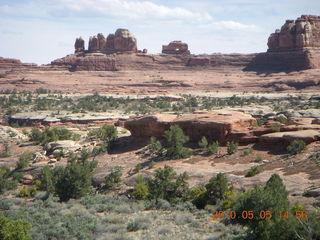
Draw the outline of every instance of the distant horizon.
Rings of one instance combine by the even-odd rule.
[[[161,46],[175,40],[180,40],[187,43],[192,54],[249,54],[267,51],[267,43],[269,35],[282,26],[287,19],[295,19],[305,14],[309,15],[320,15],[320,2],[316,0],[309,0],[307,5],[301,6],[300,1],[294,0],[285,0],[281,1],[271,0],[267,2],[260,0],[226,0],[222,2],[206,0],[193,1],[187,0],[182,2],[177,0],[149,0],[145,1],[129,0],[71,0],[67,1],[59,0],[5,0],[0,3],[1,22],[0,27],[1,38],[0,47],[0,57],[11,58],[16,58],[26,63],[47,64],[56,59],[74,53],[74,43],[76,38],[81,36],[85,41],[85,45],[87,50],[89,37],[102,32],[106,36],[119,28],[127,28],[137,39],[138,49],[148,49],[148,53],[153,54],[161,53]]]

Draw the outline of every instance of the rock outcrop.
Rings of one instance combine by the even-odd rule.
[[[85,48],[84,44],[85,46],[85,44],[84,40],[80,37],[76,39],[74,47],[75,47],[75,53],[77,53],[84,52]]]
[[[188,49],[188,44],[181,41],[172,41],[167,45],[163,45],[162,48],[162,53],[167,54],[190,54],[190,51]]]
[[[273,33],[270,36],[268,40],[268,51],[257,55],[246,69],[247,70],[272,70],[285,71],[300,70],[316,68],[320,68],[320,16],[307,15],[303,15],[296,20],[287,20],[280,30],[278,29]]]
[[[137,53],[137,41],[135,37],[131,34],[129,30],[125,29],[119,29],[113,34],[109,34],[106,39],[103,34],[99,33],[95,36],[90,37],[88,47],[88,51],[85,51],[84,41],[81,37],[76,39],[75,44],[75,53],[81,53],[85,52],[89,53],[103,53],[107,54],[127,52]]]
[[[0,70],[19,70],[32,69],[36,69],[38,68],[37,64],[29,63],[22,63],[20,60],[11,58],[6,58],[0,57]]]
[[[164,132],[173,125],[178,125],[183,129],[185,134],[188,135],[191,141],[196,142],[200,140],[204,136],[210,141],[217,140],[220,142],[233,141],[242,142],[242,140],[246,140],[249,130],[257,121],[250,115],[241,112],[218,110],[216,111],[212,111],[199,113],[179,115],[171,114],[160,114],[129,120],[125,122],[124,127],[130,131],[133,137],[148,139],[152,136],[160,138],[163,137]]]
[[[300,131],[280,132],[271,133],[263,135],[260,137],[260,141],[270,143],[289,143],[295,140],[301,140],[307,142],[305,143],[310,143],[316,141],[320,138],[320,132],[315,130],[300,130]]]

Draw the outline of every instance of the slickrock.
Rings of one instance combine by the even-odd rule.
[[[284,143],[291,142],[295,140],[301,140],[307,142],[305,143],[310,143],[316,141],[320,138],[320,132],[315,130],[303,130],[299,131],[281,132],[280,132],[265,134],[260,137],[260,141],[264,142],[273,143]]]
[[[170,125],[179,125],[184,130],[185,134],[189,136],[191,141],[196,142],[200,140],[204,135],[209,141],[216,140],[220,142],[225,142],[231,140],[241,142],[241,138],[248,137],[249,130],[257,121],[250,115],[241,112],[218,110],[216,111],[212,111],[199,113],[178,115],[172,114],[159,114],[130,120],[126,121],[124,126],[129,130],[134,137],[148,139],[152,136],[160,138],[163,136],[165,130],[169,129]]]

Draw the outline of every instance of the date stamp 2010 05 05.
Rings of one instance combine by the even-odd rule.
[[[234,220],[235,219],[251,220],[253,219],[264,220],[273,218],[274,216],[271,211],[261,211],[257,212],[251,211],[244,211],[240,212],[232,211],[213,211],[213,216],[211,217],[213,220],[230,219]],[[293,215],[291,212],[287,211],[279,211],[278,213],[278,217],[283,218],[288,218],[293,216],[297,218],[298,219],[307,219],[309,214],[305,211],[301,210],[296,210]]]

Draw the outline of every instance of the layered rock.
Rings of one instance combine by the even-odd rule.
[[[280,132],[271,133],[267,134],[261,136],[260,139],[262,142],[273,143],[286,143],[291,142],[295,140],[301,140],[307,142],[305,143],[310,143],[316,141],[320,139],[320,132],[315,130],[300,130],[300,131]]]
[[[285,24],[282,26],[281,30],[278,30],[269,37],[268,42],[269,52],[290,51],[295,50],[299,50],[307,48],[320,48],[320,16],[307,15],[303,15],[296,20],[287,20]]]
[[[117,52],[137,52],[137,41],[135,37],[126,29],[119,29],[115,32],[114,41],[114,50]]]
[[[84,52],[85,48],[85,41],[81,38],[83,37],[78,37],[80,38],[77,38],[74,45],[75,49],[75,53],[77,53]]]
[[[249,129],[256,123],[256,120],[250,115],[241,112],[218,110],[216,111],[212,111],[199,113],[179,115],[171,114],[160,114],[129,120],[125,122],[124,127],[130,131],[133,137],[148,139],[152,136],[160,138],[163,137],[165,130],[169,129],[171,125],[178,125],[183,129],[185,134],[188,135],[191,141],[196,142],[200,140],[204,136],[210,141],[217,140],[220,142],[225,142],[230,140],[240,142],[243,140],[247,141]]]
[[[125,29],[119,29],[113,34],[109,34],[106,39],[102,33],[100,33],[95,36],[90,37],[88,47],[88,53],[96,53],[98,52],[107,54],[111,54],[117,52],[137,52],[137,41],[135,37],[131,34],[129,30]],[[84,52],[85,48],[84,47],[84,41],[81,37],[76,39],[75,46],[75,53]]]
[[[188,44],[181,41],[172,41],[167,45],[163,45],[162,48],[162,53],[167,54],[190,54],[190,51],[188,49]]]
[[[270,36],[268,40],[268,49],[267,53],[258,54],[251,64],[247,68],[247,70],[263,69],[282,70],[301,70],[313,68],[320,68],[320,16],[307,15],[303,15],[296,20],[287,20],[280,30],[278,29],[273,33]]]

